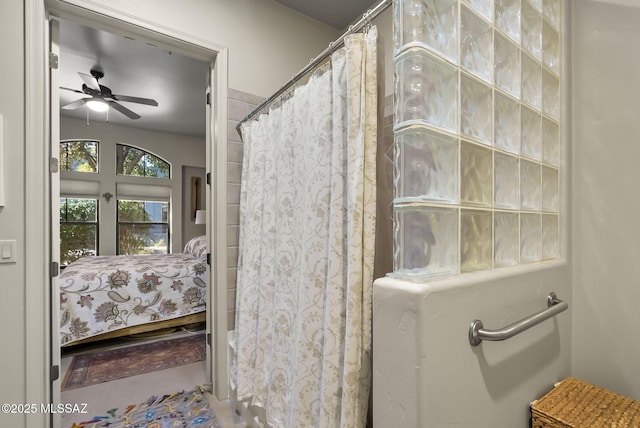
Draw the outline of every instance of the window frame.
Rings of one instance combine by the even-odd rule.
[[[115,251],[116,255],[122,255],[120,245],[120,225],[165,225],[167,230],[166,245],[166,253],[150,253],[153,254],[171,254],[171,200],[153,199],[134,199],[134,197],[128,196],[130,197],[125,196],[116,198],[115,236],[116,234]],[[166,222],[148,221],[150,222],[142,221],[120,221],[120,214],[119,205],[120,201],[140,202],[144,203],[148,202],[165,203],[167,204],[167,218]]]
[[[154,153],[140,147],[134,145],[121,143],[116,143],[115,156],[115,172],[116,176],[120,176],[135,177],[157,179],[168,180],[172,180],[172,164],[164,158]],[[143,175],[139,175],[121,172],[120,164],[119,160],[121,147],[134,149],[140,151],[142,155],[137,164],[143,161],[144,165],[143,167],[145,174]],[[159,160],[167,165],[168,171],[167,176],[160,176],[146,175],[146,156],[150,156]],[[121,167],[124,167],[124,160],[126,157],[124,155]]]
[[[100,200],[98,196],[94,195],[85,195],[87,196],[60,194],[60,210],[62,210],[63,204],[66,208],[69,199],[78,199],[91,200],[95,201],[95,221],[68,221],[60,215],[59,227],[60,229],[60,245],[61,249],[60,253],[60,262],[62,267],[65,267],[77,260],[85,256],[80,257],[68,263],[64,264],[63,261],[62,246],[63,238],[62,233],[63,225],[91,225],[95,226],[95,252],[94,256],[100,255]],[[67,211],[65,208],[65,214]]]
[[[80,138],[81,139],[65,139],[59,141],[59,159],[60,171],[65,173],[94,174],[100,174],[100,153],[101,147],[100,140],[88,138],[84,139]],[[63,151],[63,146],[73,143],[88,143],[95,143],[96,149],[95,167],[95,171],[81,171],[73,169],[63,169],[62,165],[68,165],[68,156],[66,147]],[[62,160],[63,156],[63,152],[64,152],[65,161]]]

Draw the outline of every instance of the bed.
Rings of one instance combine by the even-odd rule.
[[[78,259],[65,268],[60,277],[60,337],[62,347],[108,337],[113,337],[195,322],[204,319],[206,307],[206,247],[206,240],[203,235],[192,239],[186,244],[183,253],[122,256],[94,256]]]

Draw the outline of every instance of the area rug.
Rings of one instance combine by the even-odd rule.
[[[168,395],[154,396],[142,403],[129,405],[122,409],[112,409],[107,411],[104,416],[96,416],[87,421],[73,424],[71,428],[101,428],[105,427],[112,428],[175,428],[180,427],[221,428],[219,422],[212,411],[202,388],[198,387],[188,392],[183,391]]]
[[[204,334],[194,334],[189,336],[164,340],[82,355],[74,356],[60,388],[65,391],[141,374],[167,369],[200,361],[206,359],[206,346]]]

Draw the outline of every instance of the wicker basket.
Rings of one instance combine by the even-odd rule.
[[[531,403],[531,427],[536,428],[635,428],[640,427],[640,402],[574,378],[568,377],[559,383],[549,392],[541,398]]]

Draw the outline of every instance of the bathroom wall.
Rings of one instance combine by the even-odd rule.
[[[572,366],[574,376],[640,400],[640,319],[639,315],[640,289],[640,253],[638,225],[640,206],[637,196],[637,187],[640,182],[640,139],[640,58],[636,50],[640,43],[640,5],[629,7],[589,0],[573,2],[573,131],[574,135],[573,158],[573,182],[574,308]]]
[[[235,325],[235,306],[239,233],[239,213],[240,189],[243,155],[243,146],[241,137],[236,129],[236,125],[258,106],[264,99],[255,95],[229,88],[228,95],[228,129],[227,134],[228,138],[227,151],[227,222],[228,226],[227,233],[227,260],[228,264],[227,273],[228,313],[227,324],[229,330],[233,330]]]
[[[379,112],[380,122],[377,151],[377,187],[376,234],[376,242],[374,266],[374,279],[383,277],[388,273],[393,271],[393,188],[394,154],[393,119],[393,95],[388,95],[379,101],[383,108]]]
[[[551,290],[571,305],[571,268],[567,262],[550,262],[491,271],[471,273],[423,283],[414,283],[386,278],[376,281],[374,288],[374,328],[373,419],[375,428],[396,426],[406,428],[443,428],[453,426],[483,428],[524,428],[529,426],[529,404],[552,388],[553,384],[571,374],[570,364],[571,344],[571,309],[504,342],[484,342],[475,348],[469,344],[468,333],[470,322],[479,318],[487,329],[498,329],[547,307],[546,297]]]
[[[553,387],[554,383],[572,374],[571,364],[572,358],[573,264],[571,220],[572,216],[571,133],[569,110],[569,84],[562,89],[566,104],[562,114],[562,148],[563,158],[560,177],[560,257],[558,261],[535,263],[483,272],[472,272],[446,278],[437,278],[421,283],[385,278],[377,280],[374,286],[374,334],[373,413],[374,427],[400,426],[405,427],[440,428],[454,426],[484,428],[506,427],[524,428],[529,426],[530,402],[540,397]],[[569,310],[506,341],[492,342],[486,341],[476,347],[470,345],[468,337],[469,326],[474,319],[481,319],[486,329],[498,329],[547,308],[547,295],[552,291],[569,303]],[[566,57],[563,71],[569,76],[571,72],[569,36],[564,40]]]
[[[393,52],[393,8],[389,7],[371,22],[377,27],[378,33],[378,55],[382,65],[381,66],[382,75],[379,74],[379,84],[383,85],[383,95],[388,96],[393,95],[394,89],[394,75]]]
[[[639,157],[640,113],[638,83],[640,60],[634,50],[640,43],[640,10],[637,3],[617,0],[582,0],[568,3],[571,26],[570,62],[565,69],[569,76],[565,90],[571,106],[565,129],[564,164],[570,175],[563,180],[565,235],[566,264],[550,264],[548,269],[536,271],[540,266],[530,266],[527,273],[506,272],[503,278],[461,277],[418,286],[387,279],[378,282],[375,290],[374,341],[374,419],[380,427],[401,421],[403,426],[443,427],[452,425],[482,427],[526,427],[528,402],[549,388],[552,382],[568,374],[640,400],[640,343],[637,339],[640,326],[638,315],[640,264],[635,230],[640,212],[634,188],[640,181]],[[487,327],[501,326],[539,308],[543,293],[551,288],[570,303],[570,310],[506,342],[485,342],[472,349],[464,336],[470,320],[480,317]],[[382,377],[385,369],[394,374],[389,378]],[[389,350],[380,356],[377,349]]]

